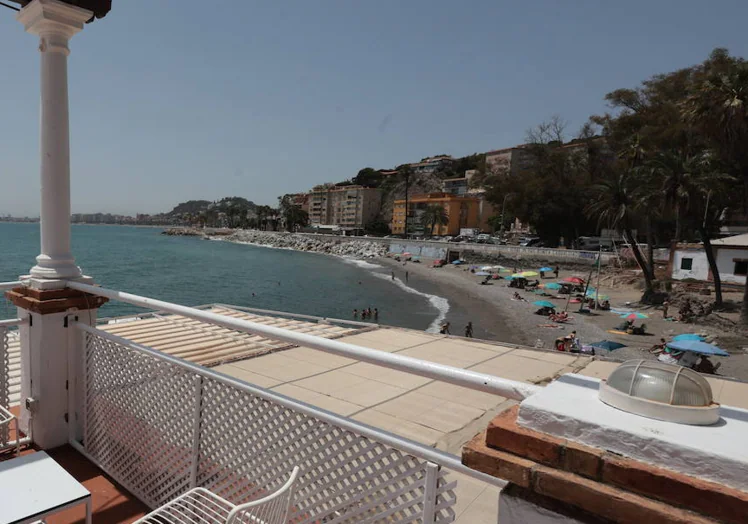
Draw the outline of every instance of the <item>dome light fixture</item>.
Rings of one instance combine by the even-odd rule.
[[[599,391],[599,400],[617,409],[649,418],[690,425],[710,425],[719,421],[719,404],[714,402],[711,387],[705,379],[693,370],[680,366],[665,364],[657,361],[641,360],[630,360],[623,363],[612,372],[607,380],[602,380]]]

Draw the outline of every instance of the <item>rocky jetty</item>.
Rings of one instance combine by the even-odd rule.
[[[389,247],[385,244],[366,240],[352,239],[348,237],[332,240],[325,238],[317,238],[313,235],[245,230],[239,230],[223,238],[229,241],[247,243],[268,247],[290,249],[300,251],[316,252],[359,259],[383,257],[387,254]]]
[[[161,234],[169,236],[203,236],[204,234],[203,230],[198,229],[194,228],[182,227],[174,227],[163,230]]]

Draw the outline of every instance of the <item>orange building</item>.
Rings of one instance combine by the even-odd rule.
[[[461,228],[471,228],[486,229],[485,223],[488,217],[484,217],[485,203],[480,196],[462,196],[446,193],[432,193],[421,195],[414,195],[409,198],[408,230],[410,235],[431,235],[430,228],[422,223],[421,217],[428,205],[439,205],[443,206],[449,218],[447,225],[436,225],[432,234],[441,236],[448,235],[458,235]],[[394,201],[391,229],[393,234],[405,235],[405,199]]]

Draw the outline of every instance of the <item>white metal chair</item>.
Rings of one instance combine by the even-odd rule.
[[[0,407],[0,450],[14,447],[16,456],[20,454],[20,443],[21,439],[19,429],[18,419],[8,410],[1,406]],[[14,445],[10,439],[10,429],[11,423],[15,424],[15,441]]]
[[[293,469],[289,478],[283,486],[275,492],[263,498],[237,506],[204,488],[195,488],[178,497],[140,519],[133,524],[204,524],[286,524],[293,497],[293,488],[299,474],[299,466]]]

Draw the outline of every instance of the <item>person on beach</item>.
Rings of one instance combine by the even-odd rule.
[[[355,309],[353,311],[353,318],[356,319],[358,318],[358,311],[359,310]]]
[[[440,330],[440,334],[445,334],[449,335],[450,333],[449,329],[450,325],[450,323],[449,322],[445,322],[441,327]]]
[[[555,278],[558,279],[560,269],[558,265],[556,265],[554,269]]]
[[[655,355],[658,355],[664,351],[665,351],[666,347],[666,340],[665,338],[661,338],[659,343],[652,346],[649,350],[649,352]]]
[[[669,303],[667,300],[665,300],[662,305],[663,309],[663,319],[667,320],[668,319]]]
[[[468,323],[465,328],[465,337],[468,338],[473,338],[473,327],[472,322],[468,322]]]
[[[374,320],[377,321],[378,321],[379,311],[378,313],[378,308],[374,308],[373,314],[374,316]]]
[[[405,273],[406,284],[409,280],[409,273],[407,270]]]
[[[364,320],[366,319],[367,315],[366,309],[364,307],[361,312],[361,319]]]
[[[395,276],[394,271],[391,271],[391,280],[395,281],[393,280],[395,280]]]

